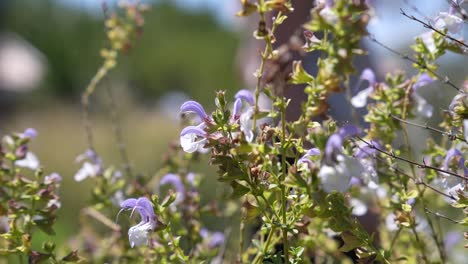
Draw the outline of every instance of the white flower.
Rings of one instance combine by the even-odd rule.
[[[385,224],[386,226],[388,231],[395,231],[399,228],[396,222],[395,223],[396,215],[394,213],[390,213],[385,219]]]
[[[253,115],[254,111],[254,109],[253,108],[249,108],[248,110],[240,115],[240,120],[239,118],[240,125],[240,129],[244,134],[248,143],[252,142],[254,137],[253,128],[253,122],[251,119]]]
[[[435,40],[434,42],[433,33],[432,31],[428,31],[430,32],[426,32],[420,35],[421,39],[423,43],[431,54],[435,53],[436,49]]]
[[[150,222],[146,222],[142,221],[137,225],[133,226],[128,230],[128,234],[131,247],[143,245],[143,244],[147,245],[148,243],[149,232],[154,228],[152,223]]]
[[[353,208],[352,209],[352,214],[357,216],[361,216],[366,214],[368,209],[365,203],[360,200],[361,199],[351,198],[350,200],[350,204]]]
[[[40,164],[40,163],[37,157],[34,153],[30,152],[27,152],[26,156],[23,159],[15,161],[15,164],[16,166],[28,168],[32,170],[36,170],[39,168]]]
[[[100,166],[96,164],[93,164],[89,162],[84,162],[82,166],[74,176],[75,181],[79,182],[87,178],[88,177],[94,177],[98,175],[100,171]]]
[[[365,107],[367,103],[367,99],[372,92],[374,87],[370,86],[369,87],[362,90],[356,95],[355,96],[351,98],[351,103],[354,107],[359,108]]]
[[[447,13],[448,12],[440,12],[438,16],[435,18],[435,22],[434,27],[439,30],[447,29],[450,33],[454,34],[458,34],[461,30],[463,26],[463,19],[455,15]]]
[[[432,116],[433,112],[433,106],[428,103],[425,99],[416,93],[413,93],[413,99],[415,100],[417,107],[416,109],[418,113],[427,118],[429,118]]]
[[[319,14],[328,24],[333,25],[337,23],[338,21],[338,16],[331,8],[327,6],[319,12]]]
[[[349,188],[349,184],[352,176],[359,176],[363,173],[363,168],[359,161],[359,160],[345,156],[340,154],[336,156],[337,163],[331,166],[326,164],[322,166],[317,176],[320,177],[322,182],[323,188],[326,192],[331,192],[335,190],[339,192],[345,192]]]

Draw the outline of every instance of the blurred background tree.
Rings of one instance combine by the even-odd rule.
[[[134,47],[128,53],[113,76],[131,88],[131,94],[136,96],[139,102],[152,103],[155,99],[169,91],[181,91],[202,102],[211,102],[211,96],[204,96],[218,89],[239,89],[239,84],[234,73],[235,56],[238,40],[237,34],[219,25],[208,11],[190,13],[175,6],[168,1],[159,1],[146,15],[145,31]],[[62,99],[76,99],[96,70],[100,62],[99,50],[104,47],[103,14],[87,12],[79,9],[57,4],[57,1],[49,0],[40,1],[30,0],[13,1],[3,0],[0,32],[13,32],[23,38],[40,51],[47,60],[47,76],[33,95],[36,100],[38,95],[43,96],[47,95],[58,96]]]

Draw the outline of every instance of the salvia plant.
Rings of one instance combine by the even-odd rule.
[[[467,260],[468,252],[453,246],[468,238],[468,170],[466,158],[468,135],[468,81],[460,85],[438,72],[437,59],[447,53],[467,54],[467,47],[461,36],[467,17],[460,1],[450,1],[450,8],[428,21],[402,9],[401,15],[426,28],[427,32],[416,38],[410,54],[403,54],[376,39],[366,30],[374,9],[368,1],[316,1],[308,20],[287,44],[277,46],[275,34],[295,8],[288,0],[240,0],[242,8],[236,16],[250,18],[257,26],[252,36],[265,44],[259,55],[259,67],[254,73],[257,85],[231,94],[224,91],[213,92],[214,102],[205,106],[191,99],[180,106],[181,126],[179,138],[169,145],[161,167],[152,175],[135,174],[126,151],[117,111],[113,110],[114,131],[123,164],[122,168],[107,165],[94,146],[89,111],[90,97],[116,65],[119,54],[131,51],[131,44],[141,31],[147,7],[137,1],[123,2],[116,11],[105,9],[107,46],[101,50],[102,64],[83,94],[83,119],[89,146],[75,161],[82,165],[73,177],[77,182],[92,181],[91,200],[81,211],[80,229],[65,247],[45,240],[41,248],[32,247],[31,240],[39,231],[54,235],[54,224],[60,206],[60,175],[43,170],[38,159],[28,148],[28,143],[39,135],[33,128],[3,136],[0,148],[0,256],[6,260],[33,263],[47,262],[134,263],[461,263]],[[353,63],[357,57],[368,54],[362,44],[364,38],[415,68],[415,75],[395,71],[382,78],[371,68],[357,69]],[[422,93],[429,85],[457,93],[449,104],[437,110]],[[200,187],[206,178],[215,178],[230,191],[215,201],[204,201]],[[291,101],[284,96],[288,89],[304,89],[305,97],[298,120],[288,120],[286,112]],[[339,122],[329,115],[331,109],[344,111],[343,107],[328,104],[330,96],[341,93],[348,99],[353,119]],[[308,72],[299,61],[291,60],[293,51],[301,54],[319,52],[316,73]],[[409,127],[431,132],[421,153],[415,151],[408,132]],[[202,161],[217,169],[214,176],[193,170]],[[205,224],[207,218],[226,222],[224,230],[211,229]],[[428,120],[436,114],[442,115],[442,123],[433,127],[413,120]],[[272,104],[259,104],[260,95],[267,97]],[[366,114],[359,116],[357,109],[366,108]],[[358,80],[351,86],[351,78]]]

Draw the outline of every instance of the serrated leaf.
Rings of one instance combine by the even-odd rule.
[[[293,70],[291,78],[291,83],[296,84],[303,84],[308,83],[314,80],[314,79],[310,74],[306,72],[302,65],[302,62],[300,61],[294,61],[293,64]]]

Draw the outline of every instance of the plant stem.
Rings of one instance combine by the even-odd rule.
[[[287,199],[286,186],[283,184],[287,174],[286,157],[286,116],[285,118],[286,112],[286,104],[285,99],[282,95],[281,100],[281,123],[282,135],[281,142],[282,160],[281,158],[282,171],[280,180],[281,188],[281,200],[282,222],[283,226],[282,228],[283,244],[283,248],[285,260],[285,264],[289,263],[289,250],[286,225],[287,227],[287,219],[286,215],[287,205]]]
[[[263,259],[260,259],[264,256],[264,252],[268,251],[268,249],[270,245],[272,238],[273,237],[276,230],[276,227],[273,226],[270,230],[270,232],[268,233],[266,242],[264,243],[262,251],[259,251],[252,262],[254,264],[258,263]]]

